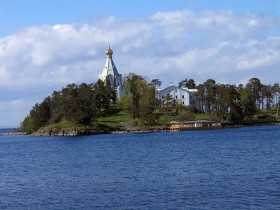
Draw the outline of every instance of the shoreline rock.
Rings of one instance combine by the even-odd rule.
[[[31,133],[18,131],[14,131],[12,132],[6,132],[0,133],[0,135],[6,136],[15,135],[28,135]]]

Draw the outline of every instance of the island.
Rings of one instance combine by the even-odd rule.
[[[170,130],[172,131],[210,129],[220,129],[226,127],[236,127],[246,125],[279,124],[279,105],[280,87],[278,83],[271,85],[262,84],[259,78],[251,78],[246,85],[220,84],[213,79],[208,79],[203,83],[197,85],[193,79],[184,79],[176,85],[172,83],[161,89],[162,82],[158,78],[152,79],[133,73],[129,73],[124,76],[120,74],[113,60],[113,52],[109,45],[106,51],[106,61],[98,80],[94,83],[70,84],[58,91],[54,91],[51,96],[47,96],[41,103],[36,103],[20,125],[19,132],[40,136],[71,136],[107,133],[140,132]]]

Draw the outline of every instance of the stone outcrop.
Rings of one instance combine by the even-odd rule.
[[[46,128],[42,128],[35,132],[31,133],[31,136],[81,136],[85,135],[102,134],[111,133],[111,130],[105,127],[96,127],[98,128],[84,129],[65,128],[61,129],[57,128],[48,129]]]

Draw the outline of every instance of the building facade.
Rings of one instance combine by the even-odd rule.
[[[194,95],[197,91],[197,89],[191,89],[179,87],[172,84],[171,84],[167,87],[162,89],[158,89],[158,97],[159,99],[163,104],[172,101],[186,106],[191,105],[195,105],[195,100]],[[167,100],[169,101],[166,101]]]

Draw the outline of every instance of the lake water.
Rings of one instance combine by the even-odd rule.
[[[76,137],[41,137],[19,136],[0,136],[0,209],[144,209],[280,209],[280,126],[260,126],[208,131],[165,132],[138,134],[119,134]]]

